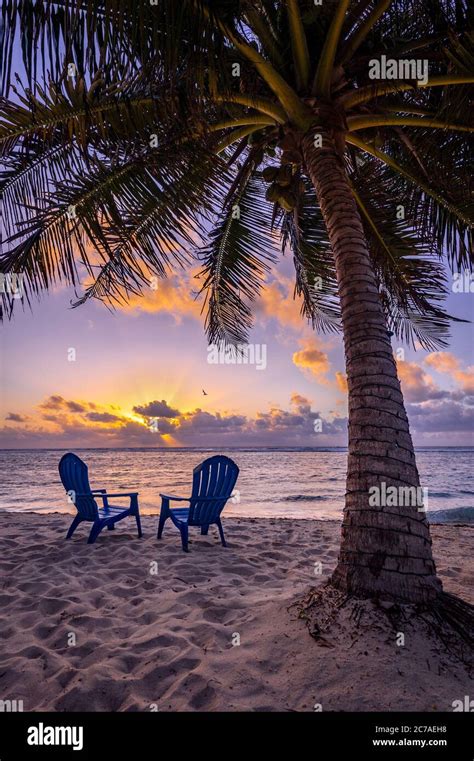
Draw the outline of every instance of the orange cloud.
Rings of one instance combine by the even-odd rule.
[[[452,353],[440,351],[438,352],[434,352],[428,355],[425,359],[425,363],[429,365],[439,372],[442,373],[452,373],[459,368],[459,361]]]
[[[301,343],[303,348],[293,354],[293,362],[296,366],[310,374],[314,377],[321,383],[328,384],[329,382],[326,376],[330,368],[330,363],[327,354],[318,347],[315,339],[309,339]]]
[[[469,394],[474,394],[474,366],[467,367],[467,371],[463,371],[459,370],[455,375],[456,379],[461,384],[462,390]]]
[[[474,366],[467,367],[467,370],[462,370],[459,359],[449,352],[440,351],[429,354],[425,359],[425,363],[441,374],[447,374],[452,376],[460,385],[463,391],[467,393],[474,393]]]
[[[123,295],[127,300],[120,305],[120,310],[134,314],[145,313],[167,313],[173,316],[176,322],[180,323],[183,317],[190,317],[202,322],[203,318],[202,310],[204,302],[205,294],[199,295],[204,280],[196,278],[202,267],[198,266],[190,269],[178,271],[168,277],[161,279],[149,275],[149,287],[144,287],[141,294],[126,294],[122,291]],[[301,297],[294,297],[294,280],[280,274],[278,278],[264,284],[253,307],[254,314],[260,320],[275,319],[284,327],[312,333],[312,329],[308,322],[301,314]],[[91,281],[85,280],[84,287]]]
[[[171,314],[177,322],[181,321],[182,317],[189,316],[198,320],[202,320],[201,312],[203,303],[202,299],[197,298],[201,285],[195,278],[197,270],[187,272],[181,272],[167,278],[154,280],[150,277],[150,287],[145,289],[142,295],[131,295],[127,304],[122,307],[123,310],[131,312],[143,312],[154,313],[165,312]]]
[[[438,396],[442,393],[433,381],[430,375],[428,375],[420,365],[414,362],[399,360],[397,364],[398,375],[402,386],[402,390],[404,395],[408,401],[419,402]]]
[[[124,428],[132,422],[145,425],[144,422],[131,415],[123,414],[119,408],[113,405],[99,407],[93,402],[78,400],[68,400],[59,395],[51,395],[37,406],[40,415],[41,425],[46,424],[47,430],[56,431],[63,430],[72,427],[83,430],[115,430]]]
[[[432,384],[432,378],[425,372],[421,366],[414,362],[399,360],[397,364],[398,373],[400,381],[408,388],[414,388],[425,387],[428,385]]]
[[[305,326],[305,321],[301,314],[301,299],[293,297],[294,289],[294,283],[291,279],[280,276],[278,281],[275,280],[265,285],[260,294],[259,300],[256,304],[255,311],[261,316],[275,319],[285,326],[290,326],[300,330]]]
[[[461,371],[455,371],[453,377],[463,384],[463,389],[451,391],[439,387],[421,365],[414,362],[397,361],[398,372],[404,395],[408,401],[417,403],[435,400],[458,399],[467,393],[471,393],[468,385],[472,387],[473,381],[472,374]],[[457,360],[452,356],[437,358],[430,354],[428,364],[433,367],[454,367]]]
[[[341,392],[346,393],[348,393],[348,388],[347,377],[345,373],[343,372],[337,371],[335,374],[336,380],[336,384]]]
[[[290,403],[296,407],[305,406],[311,405],[311,401],[306,397],[296,392],[292,392],[290,399]]]

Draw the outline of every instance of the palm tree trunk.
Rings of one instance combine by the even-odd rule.
[[[352,194],[342,159],[331,132],[318,129],[317,133],[322,135],[322,147],[314,148],[314,132],[303,136],[302,149],[305,163],[318,197],[335,260],[341,308],[349,398],[349,428],[347,484],[340,553],[337,567],[331,579],[333,585],[349,594],[364,597],[379,595],[409,602],[432,601],[442,590],[433,561],[430,534],[425,512],[416,505],[407,504],[406,490],[401,491],[398,487],[419,487],[420,483],[409,426],[375,276],[360,216]],[[397,496],[378,506],[371,487],[383,488],[397,487]]]

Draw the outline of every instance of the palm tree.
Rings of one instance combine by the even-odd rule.
[[[347,488],[339,561],[330,584],[351,596],[383,595],[407,602],[428,602],[438,599],[442,588],[435,570],[426,515],[414,505],[372,506],[368,492],[373,486],[419,487],[420,480],[389,335],[432,349],[446,344],[450,318],[441,305],[448,289],[443,256],[457,270],[471,267],[471,230],[474,208],[469,170],[473,127],[469,126],[470,84],[474,82],[474,49],[465,0],[97,0],[24,0],[3,7],[0,24],[0,59],[3,65],[0,123],[2,212],[5,240],[1,261],[4,274],[23,274],[24,302],[59,280],[77,286],[85,273],[92,279],[74,304],[97,298],[114,305],[149,286],[149,277],[164,277],[173,266],[187,266],[190,250],[202,260],[202,286],[207,307],[206,328],[209,341],[238,344],[246,340],[252,323],[251,307],[277,255],[278,242],[292,253],[303,314],[317,330],[343,332],[349,397],[349,442]],[[16,300],[6,291],[2,308],[10,316]],[[10,85],[12,69],[24,68],[23,80]],[[21,38],[22,64],[12,55]]]

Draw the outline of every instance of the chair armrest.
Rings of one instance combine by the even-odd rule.
[[[98,493],[106,493],[106,489],[94,489],[96,490],[91,490],[92,495],[93,494]]]
[[[204,502],[220,500],[226,500],[230,499],[233,495],[231,494],[227,496],[219,495],[218,495],[210,497],[200,497],[192,498],[193,503],[194,502]]]
[[[86,493],[76,494],[76,497],[88,497],[93,496],[91,497],[97,496],[102,498],[119,497],[125,497],[123,496],[131,497],[138,496],[138,492],[116,493],[108,493],[103,490],[102,489],[103,493],[97,494],[98,490],[93,491]]]
[[[108,498],[113,497],[111,498],[120,497],[133,497],[138,496],[139,492],[127,492],[123,493],[106,493],[102,495],[98,495],[100,496]]]
[[[218,495],[210,497],[196,497],[184,498],[171,495],[159,494],[162,498],[170,500],[194,502],[205,502],[218,500],[225,499],[225,500],[229,499],[234,495],[230,494],[227,496]]]

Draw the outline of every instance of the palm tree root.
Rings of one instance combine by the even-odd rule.
[[[439,662],[461,662],[471,674],[474,666],[474,606],[446,592],[441,592],[435,601],[428,603],[409,604],[380,597],[362,599],[346,594],[328,582],[321,586],[311,589],[305,597],[293,604],[300,619],[304,620],[311,636],[322,647],[352,647],[358,643],[358,650],[365,639],[376,635],[378,641],[397,647],[412,643],[416,638],[426,642],[425,655]]]

